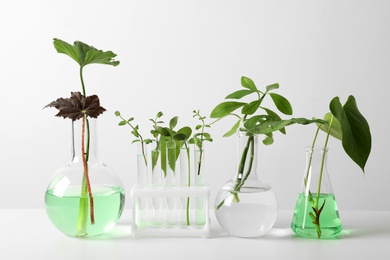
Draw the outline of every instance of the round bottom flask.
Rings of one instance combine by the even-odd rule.
[[[83,134],[78,122],[72,123],[72,159],[70,163],[64,167],[58,170],[52,178],[45,193],[45,203],[47,215],[55,227],[66,235],[80,237],[90,237],[100,235],[108,232],[117,222],[122,214],[125,198],[123,186],[119,178],[112,170],[99,160],[97,159],[96,152],[95,120],[88,119],[88,126]]]
[[[278,203],[275,194],[270,185],[262,182],[258,178],[256,170],[257,154],[257,136],[246,132],[238,132],[238,172],[235,178],[229,181],[224,185],[216,196],[215,205],[215,213],[218,221],[222,228],[232,236],[241,237],[258,237],[266,234],[273,226],[276,220],[278,211]]]

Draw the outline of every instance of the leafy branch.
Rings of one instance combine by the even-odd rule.
[[[132,130],[131,132],[135,137],[136,139],[132,141],[132,143],[139,142],[141,143],[141,150],[145,165],[147,166],[147,159],[146,150],[144,144],[147,144],[153,142],[149,139],[144,139],[140,133],[139,132],[139,125],[135,125],[135,127],[131,122],[135,119],[132,117],[127,120],[122,117],[120,112],[116,110],[115,115],[116,116],[118,117],[122,120],[117,124],[120,126],[128,125],[130,126]]]
[[[189,139],[189,143],[191,144],[195,144],[199,149],[200,153],[198,163],[198,170],[197,175],[200,175],[202,161],[203,147],[203,142],[206,141],[212,142],[213,140],[210,134],[206,132],[205,133],[205,128],[210,128],[211,126],[210,125],[205,123],[205,121],[206,117],[200,115],[200,111],[198,110],[194,110],[193,113],[194,113],[193,117],[196,117],[202,122],[194,128],[197,130],[201,130],[199,132],[194,134],[193,137]]]
[[[363,172],[371,150],[371,135],[368,122],[360,112],[357,106],[356,99],[351,94],[343,107],[338,96],[332,99],[329,105],[330,111],[323,117],[327,124],[317,123],[318,127],[312,145],[312,150],[314,147],[318,136],[319,130],[326,132],[326,137],[324,147],[326,151],[329,137],[332,136],[339,140],[341,140],[344,150],[351,159],[360,167]],[[325,156],[325,151],[322,157],[319,177],[319,181],[315,201],[309,189],[309,201],[312,205],[314,213],[310,212],[309,214],[316,229],[318,238],[320,238],[322,233],[320,223],[320,215],[325,205],[326,199],[323,204],[319,209],[319,201],[321,190],[321,185]],[[312,160],[312,153],[309,159],[309,164],[304,181],[305,186],[307,186],[309,175],[309,171]]]
[[[210,117],[219,120],[228,116],[234,116],[238,119],[231,129],[223,135],[226,137],[231,136],[239,130],[244,131],[251,135],[262,134],[266,136],[263,140],[263,144],[268,145],[274,143],[273,133],[278,131],[286,135],[286,127],[293,124],[310,124],[316,122],[327,123],[322,120],[315,119],[311,120],[303,118],[294,118],[282,120],[280,116],[270,108],[262,106],[263,101],[266,97],[270,97],[277,110],[283,114],[288,115],[293,115],[293,110],[289,101],[283,96],[274,92],[279,88],[279,84],[276,83],[266,86],[264,91],[259,90],[250,78],[243,76],[241,79],[241,86],[244,87],[224,97],[230,101],[223,102],[216,106],[211,112]],[[254,138],[249,138],[246,146],[241,157],[240,165],[238,167],[237,182],[232,193],[235,197],[234,202],[239,202],[237,193],[244,184],[250,173],[252,168],[254,150],[253,152]],[[253,100],[249,102],[236,101],[250,96],[255,96]],[[247,174],[243,172],[246,163],[248,163]],[[218,209],[225,203],[222,201],[217,208]],[[251,157],[247,162],[247,156]]]
[[[85,236],[87,235],[85,218],[88,212],[88,204],[85,200],[87,196],[90,198],[90,210],[91,224],[95,223],[92,191],[88,175],[88,165],[90,141],[90,133],[88,117],[95,118],[106,110],[100,106],[98,97],[95,95],[87,96],[83,75],[83,69],[86,65],[93,64],[102,64],[115,66],[119,65],[119,61],[113,60],[117,55],[111,51],[103,51],[95,48],[80,41],[75,41],[73,45],[59,39],[55,38],[53,40],[53,44],[58,53],[64,54],[70,57],[79,64],[79,75],[82,89],[82,93],[74,91],[69,99],[65,99],[61,98],[49,104],[47,107],[55,107],[61,111],[57,115],[65,118],[69,118],[73,121],[82,118],[82,153],[84,169],[81,191],[79,212],[77,232],[77,236]]]

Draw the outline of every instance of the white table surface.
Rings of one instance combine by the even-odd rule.
[[[76,238],[65,236],[54,228],[43,209],[30,209],[22,210],[0,209],[0,260],[17,259],[52,260],[63,259],[73,260],[80,259],[90,259],[94,260],[103,259],[118,259],[145,260],[149,259],[186,260],[197,259],[201,260],[212,259],[236,259],[241,260],[260,259],[317,259],[390,259],[390,211],[339,211],[343,226],[343,231],[338,239],[328,240],[306,239],[295,236],[289,227],[293,211],[280,211],[273,229],[266,235],[259,238],[249,239],[230,237],[221,228],[215,219],[214,212],[210,211],[211,219],[211,235],[210,239],[192,238],[148,238],[132,239],[131,234],[131,210],[125,210],[118,224],[106,235],[95,238]]]

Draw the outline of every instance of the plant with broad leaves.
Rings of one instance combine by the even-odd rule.
[[[89,144],[90,136],[89,124],[88,117],[96,118],[106,110],[100,106],[100,102],[97,95],[87,96],[83,75],[83,70],[86,65],[93,64],[102,64],[115,66],[119,65],[119,61],[113,59],[117,56],[111,51],[103,51],[95,48],[80,41],[75,41],[73,45],[56,38],[53,41],[54,46],[58,53],[64,54],[70,57],[79,64],[79,75],[81,83],[82,92],[72,92],[70,98],[60,98],[50,103],[45,107],[56,107],[59,111],[56,116],[73,119],[72,121],[82,119],[82,158],[84,169],[80,200],[79,215],[77,229],[77,236],[83,236],[87,235],[85,218],[88,216],[88,197],[90,202],[89,205],[91,224],[95,224],[93,197],[88,172]]]
[[[192,130],[189,126],[185,126],[176,131],[175,128],[178,122],[178,117],[176,116],[169,121],[169,125],[165,127],[156,125],[155,123],[154,127],[155,131],[152,132],[152,133],[161,135],[160,143],[161,159],[161,165],[165,178],[167,175],[168,166],[175,174],[176,164],[177,159],[180,155],[181,150],[182,146],[186,152],[187,159],[187,163],[188,181],[187,186],[191,186],[190,179],[190,153],[189,148],[187,142],[192,134]],[[190,217],[189,213],[190,209],[190,199],[188,196],[186,207],[186,224],[190,226]]]
[[[168,158],[168,165],[174,172],[175,170],[176,161],[179,155],[181,145],[188,146],[186,141],[190,138],[192,131],[191,127],[185,126],[176,131],[175,128],[178,122],[178,117],[176,116],[169,121],[169,125],[165,127],[156,125],[154,125],[154,129],[160,136],[160,147],[161,153],[162,169],[165,177],[167,172],[167,165],[164,161],[167,155]],[[172,147],[171,149],[167,149],[167,145]]]
[[[326,132],[326,137],[324,147],[327,150],[329,137],[332,136],[341,141],[344,150],[351,159],[360,167],[363,172],[371,150],[371,135],[368,122],[360,112],[357,106],[356,99],[351,95],[343,106],[338,96],[332,99],[329,106],[330,110],[324,117],[325,124],[321,123],[317,123],[318,127],[312,143],[312,149],[314,148],[320,130]],[[320,170],[318,187],[315,195],[313,195],[310,189],[307,195],[307,200],[311,203],[313,212],[309,212],[309,216],[315,226],[318,238],[320,238],[322,233],[321,228],[320,216],[325,206],[326,199],[320,207],[319,202],[321,191],[321,182],[324,168],[325,152],[322,156],[322,161]],[[309,163],[304,179],[304,185],[307,186],[312,160],[312,154],[310,154]]]
[[[276,83],[266,86],[265,91],[259,90],[255,84],[250,78],[243,76],[241,79],[241,86],[244,87],[224,97],[230,101],[223,102],[216,106],[211,112],[210,117],[219,120],[228,116],[233,116],[237,118],[236,122],[230,130],[224,134],[224,137],[231,136],[239,130],[247,132],[252,135],[261,134],[266,135],[262,142],[266,145],[270,145],[274,142],[273,133],[277,131],[286,134],[285,127],[294,124],[308,124],[316,122],[327,124],[325,121],[317,119],[310,120],[303,118],[293,118],[284,120],[273,110],[262,105],[265,98],[270,97],[278,111],[286,115],[292,115],[293,111],[291,104],[285,97],[274,92],[279,88],[279,84]],[[253,157],[253,149],[248,149],[255,144],[253,135],[248,141],[241,157],[240,165],[238,166],[237,181],[231,195],[235,196],[233,202],[239,202],[238,193],[248,177],[251,171],[253,160],[247,160],[245,159]],[[254,100],[249,102],[237,101],[250,96],[255,96]],[[245,163],[248,163],[248,169],[246,173],[243,172],[245,168]],[[217,207],[218,210],[226,201],[222,201]],[[256,112],[261,111],[260,114]]]

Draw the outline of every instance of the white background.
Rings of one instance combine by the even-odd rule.
[[[338,140],[331,140],[328,167],[339,208],[390,210],[390,197],[388,116],[390,111],[388,100],[390,76],[390,1],[349,0],[251,1],[216,0],[86,1],[14,0],[0,3],[1,62],[0,67],[0,208],[44,208],[44,193],[51,176],[70,159],[70,121],[54,117],[55,109],[42,109],[45,105],[59,97],[68,97],[71,91],[81,91],[78,75],[78,65],[65,55],[57,54],[51,41],[54,37],[70,42],[80,40],[103,50],[113,50],[121,62],[119,66],[90,65],[83,70],[88,94],[98,94],[107,112],[99,118],[99,154],[103,161],[117,172],[125,185],[127,196],[136,179],[135,146],[130,145],[132,138],[129,128],[118,127],[114,111],[119,110],[127,117],[134,116],[146,136],[150,125],[148,120],[161,110],[166,122],[175,115],[179,116],[179,125],[194,125],[198,122],[192,118],[192,111],[199,108],[206,116],[228,94],[239,88],[241,75],[249,76],[260,88],[277,81],[280,85],[280,93],[292,102],[295,117],[321,117],[327,112],[329,101],[338,95],[344,103],[350,94],[355,95],[360,109],[370,124],[373,141],[372,152],[364,174],[344,153]],[[273,146],[261,148],[259,176],[272,185],[278,197],[281,209],[293,209],[301,184],[305,161],[304,147],[310,144],[315,131],[315,126],[292,126],[287,129],[287,135],[276,134]],[[234,175],[236,162],[236,137],[222,138],[223,133],[229,130],[234,121],[225,118],[210,129],[215,141],[207,149],[207,181],[211,187],[211,201],[223,183]]]

